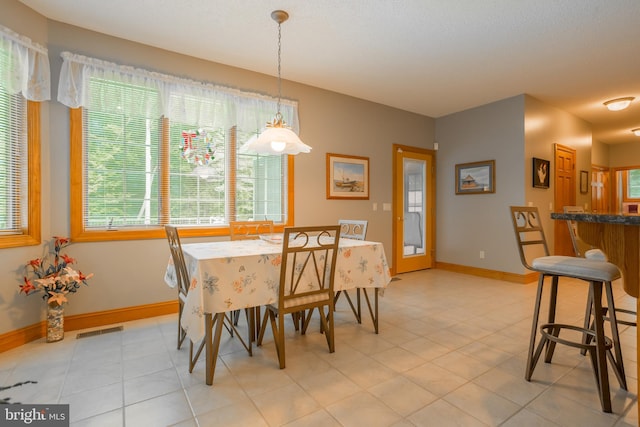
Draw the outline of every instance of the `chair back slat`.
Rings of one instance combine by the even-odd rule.
[[[368,221],[364,220],[344,220],[342,219],[337,222],[340,226],[340,236],[344,238],[348,238],[358,240],[365,240],[367,231]]]
[[[548,256],[550,255],[544,232],[537,207],[523,206],[511,206],[510,209],[512,222],[516,237],[520,258],[522,263],[527,269],[534,270],[529,261],[532,256],[528,256],[529,252],[524,248],[534,248],[538,256]]]
[[[231,240],[249,240],[258,239],[261,234],[273,234],[274,222],[271,220],[263,220],[261,221],[232,221],[229,223]]]
[[[294,304],[302,308],[313,305],[319,301],[333,300],[333,286],[340,234],[340,225],[330,226],[302,227],[284,228],[281,272],[279,294],[279,309],[290,309]]]
[[[176,279],[179,293],[184,296],[186,296],[188,292],[190,283],[189,277],[182,249],[177,227],[170,225],[166,225],[165,229],[172,258],[176,274]]]

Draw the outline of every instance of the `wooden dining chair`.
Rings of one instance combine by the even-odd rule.
[[[258,239],[261,234],[273,234],[274,222],[271,220],[261,220],[257,221],[229,221],[230,236],[231,240],[241,240]]]
[[[284,232],[282,254],[281,258],[278,302],[267,306],[257,343],[259,347],[262,343],[267,324],[270,323],[281,369],[285,368],[285,315],[300,313],[317,309],[320,314],[321,328],[325,335],[329,350],[332,354],[335,350],[334,331],[334,279],[340,233],[340,225],[285,228]],[[301,334],[305,333],[311,316],[302,316]]]
[[[525,380],[530,381],[541,354],[545,352],[545,363],[551,363],[556,344],[561,344],[584,350],[589,353],[603,412],[612,412],[608,372],[607,367],[609,361],[621,387],[627,389],[625,374],[619,349],[613,297],[610,292],[606,292],[607,303],[611,308],[613,341],[604,335],[604,320],[602,316],[594,316],[593,328],[560,323],[556,321],[556,314],[559,279],[563,277],[578,279],[588,283],[588,291],[592,296],[594,313],[602,313],[603,287],[609,290],[612,281],[621,277],[618,268],[609,262],[569,256],[554,256],[550,255],[541,220],[537,207],[521,206],[510,206],[510,212],[520,258],[524,267],[539,274],[525,375]],[[539,326],[545,279],[551,278],[551,286],[548,301],[547,322]],[[578,332],[582,338],[588,334],[593,340],[572,340],[560,336],[562,331]],[[616,346],[616,356],[611,350]]]
[[[166,225],[165,228],[167,238],[175,270],[176,277],[175,278],[177,284],[179,309],[178,316],[178,330],[177,349],[180,349],[183,342],[186,337],[186,332],[182,327],[181,320],[183,311],[189,288],[189,276],[187,271],[178,231],[177,227],[170,225]]]
[[[179,310],[178,315],[178,333],[177,348],[180,349],[187,335],[186,331],[182,325],[182,315],[189,290],[191,281],[184,257],[179,235],[178,228],[172,225],[165,225],[165,230],[176,275],[175,280],[177,285]],[[205,340],[202,340],[194,355],[194,345],[193,341],[189,340],[189,372],[192,372],[195,365],[205,345]],[[251,356],[252,348],[251,340],[246,341],[238,334],[230,318],[226,314],[224,317],[224,325],[228,332],[233,336],[235,331],[242,344]]]

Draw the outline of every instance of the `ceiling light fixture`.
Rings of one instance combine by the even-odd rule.
[[[636,129],[632,129],[631,132],[633,132],[635,135],[640,137],[640,128],[634,128]]]
[[[604,105],[611,111],[619,111],[627,108],[630,104],[635,98],[633,97],[623,97],[604,102]]]
[[[280,111],[281,95],[281,24],[289,18],[288,12],[277,10],[271,13],[272,19],[278,23],[278,51],[277,55],[278,65],[278,96],[277,113],[273,121],[266,124],[266,129],[261,133],[259,137],[255,137],[248,141],[245,148],[259,154],[289,154],[308,153],[311,151],[311,147],[303,143],[298,136],[286,124]]]

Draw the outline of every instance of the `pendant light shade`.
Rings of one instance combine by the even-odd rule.
[[[281,55],[281,24],[287,20],[289,16],[287,12],[280,10],[276,10],[271,13],[272,19],[278,23],[278,97],[277,112],[273,121],[266,124],[266,129],[257,137],[253,137],[242,147],[248,151],[260,154],[270,154],[275,155],[288,154],[295,155],[301,153],[310,153],[311,147],[303,143],[298,136],[285,122],[280,111],[281,91],[281,75],[280,71]]]
[[[258,136],[250,139],[244,147],[248,150],[260,154],[291,154],[308,153],[311,151],[311,147],[303,143],[298,136],[285,124],[280,115],[277,115],[273,122],[268,124],[266,129]]]

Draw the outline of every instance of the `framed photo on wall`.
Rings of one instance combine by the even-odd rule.
[[[548,189],[550,181],[550,161],[533,157],[533,175],[532,179],[533,187],[538,188]]]
[[[456,183],[455,181],[456,189],[455,194],[472,194],[495,193],[495,160],[484,161],[460,164],[455,165]]]
[[[369,157],[343,155],[331,153],[327,153],[326,158],[326,199],[358,199],[369,200]]]
[[[588,171],[582,170],[580,172],[580,193],[584,194],[588,193],[589,183],[589,176]]]

